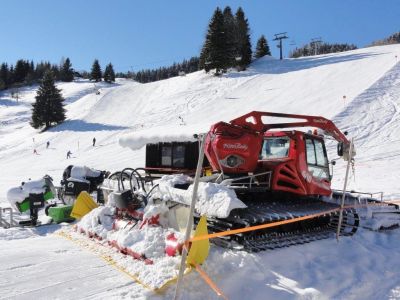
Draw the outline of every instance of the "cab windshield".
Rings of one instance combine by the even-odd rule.
[[[288,157],[289,151],[290,140],[289,137],[267,137],[269,138],[265,138],[263,142],[263,146],[260,155],[260,159],[270,159],[283,158]]]

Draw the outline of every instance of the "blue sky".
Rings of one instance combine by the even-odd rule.
[[[73,67],[78,70],[89,70],[94,59],[98,58],[103,69],[107,63],[112,62],[116,71],[125,71],[169,65],[173,62],[199,55],[209,21],[216,6],[223,8],[228,5],[235,11],[241,5],[250,24],[253,47],[262,33],[266,36],[272,50],[273,56],[278,56],[278,50],[272,40],[274,33],[287,32],[289,37],[284,44],[285,51],[294,48],[290,44],[295,42],[298,47],[308,42],[311,38],[320,37],[327,42],[342,42],[353,43],[361,47],[400,30],[400,1],[396,0],[278,0],[274,1],[260,0],[237,1],[179,0],[117,0],[111,1],[95,0],[0,0],[0,26],[1,30],[0,61],[14,64],[17,59],[22,58],[37,61],[46,60],[59,64],[61,57],[70,57]]]

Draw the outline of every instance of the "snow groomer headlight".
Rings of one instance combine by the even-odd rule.
[[[225,158],[226,159],[220,160],[221,165],[225,167],[231,168],[235,168],[243,164],[245,160],[239,156],[237,155],[230,155]]]

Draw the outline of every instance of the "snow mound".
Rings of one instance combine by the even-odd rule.
[[[230,212],[234,209],[247,207],[241,200],[237,198],[236,193],[231,189],[220,184],[199,182],[197,197],[195,208],[198,213],[212,217],[225,218],[229,216]],[[182,175],[170,175],[164,176],[158,181],[159,187],[157,191],[153,195],[153,197],[161,199],[165,201],[173,201],[190,206],[193,192],[193,185],[190,185],[187,191],[173,187],[177,184],[191,183],[192,179],[188,176],[180,174]]]
[[[73,166],[71,170],[71,177],[77,179],[84,179],[87,177],[96,177],[100,176],[101,172],[92,168],[90,168],[86,166]]]
[[[114,220],[113,215],[113,208],[109,206],[102,206],[94,209],[84,216],[77,225],[79,229],[95,234],[103,239],[107,237],[107,233],[112,229]]]
[[[220,218],[225,218],[229,216],[231,210],[239,208],[245,208],[247,207],[242,201],[238,199],[235,192],[231,189],[221,185],[213,183],[208,183],[200,182],[198,192],[198,199],[196,205],[196,209],[199,213],[203,215],[212,216]],[[188,193],[191,194],[193,193],[193,185],[188,188]]]

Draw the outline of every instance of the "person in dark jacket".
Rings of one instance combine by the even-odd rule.
[[[67,153],[67,159],[71,158],[72,151],[71,153],[70,149]]]
[[[93,141],[93,147],[94,147],[96,142],[96,138],[94,136]]]

